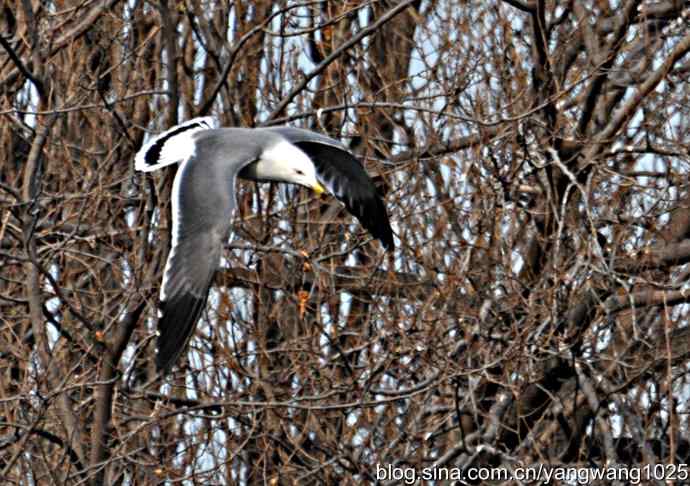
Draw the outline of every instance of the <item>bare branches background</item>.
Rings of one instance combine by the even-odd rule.
[[[164,481],[192,484],[357,484],[375,482],[376,464],[418,468],[486,466],[508,468],[539,463],[577,465],[687,463],[690,332],[687,323],[690,250],[690,88],[690,1],[420,1],[44,2],[2,0],[0,10],[0,476],[15,484],[153,484]],[[389,256],[331,198],[319,200],[301,189],[242,183],[241,208],[202,321],[179,370],[163,382],[155,376],[152,360],[158,286],[169,243],[169,199],[174,167],[151,175],[134,174],[132,159],[147,135],[200,114],[213,114],[230,127],[287,123],[320,131],[344,141],[359,155],[385,197],[397,236],[397,250]]]

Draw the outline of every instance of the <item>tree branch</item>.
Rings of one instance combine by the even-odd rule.
[[[47,141],[49,132],[57,119],[57,113],[49,115],[37,131],[26,162],[22,191],[22,196],[26,205],[23,217],[24,243],[27,253],[32,261],[25,264],[27,279],[26,290],[29,303],[29,312],[40,364],[49,377],[48,382],[59,383],[60,378],[57,372],[57,368],[51,365],[51,354],[44,325],[43,310],[43,301],[41,287],[39,266],[35,263],[38,259],[34,230],[38,213],[37,200],[40,184],[42,151]],[[83,463],[84,453],[81,440],[81,428],[72,410],[70,397],[65,393],[59,393],[58,402],[63,425],[70,439],[70,446],[78,455]]]
[[[675,63],[686,55],[690,49],[690,34],[688,34],[678,43],[672,53],[656,71],[646,80],[632,97],[620,108],[614,113],[611,120],[601,131],[586,153],[582,164],[587,164],[591,162],[598,152],[604,149],[606,144],[612,140],[614,136],[634,115],[637,111],[641,102],[650,94],[672,69]]]
[[[165,65],[167,81],[169,85],[170,97],[167,112],[167,125],[172,126],[177,123],[178,113],[179,97],[177,69],[177,33],[170,10],[168,7],[168,0],[160,0],[159,7],[162,25],[161,31],[167,57],[167,62]]]
[[[606,59],[598,69],[598,73],[594,78],[588,88],[582,113],[578,124],[576,133],[581,136],[585,135],[589,123],[592,118],[599,98],[602,92],[604,84],[608,77],[609,72],[623,43],[622,40],[629,27],[633,22],[637,14],[637,8],[641,0],[630,0],[620,14],[621,22],[618,24],[612,40],[609,45],[609,49],[606,55]],[[595,63],[599,60],[595,59]]]
[[[146,306],[146,300],[142,300],[138,304],[132,307],[117,326],[115,335],[110,343],[106,345],[105,354],[101,364],[98,380],[101,384],[96,386],[94,391],[95,407],[91,437],[92,448],[90,466],[97,469],[91,483],[95,486],[103,483],[106,468],[98,466],[107,459],[108,453],[107,449],[109,425],[111,420],[112,400],[113,392],[116,381],[115,376],[118,364],[136,326]]]
[[[0,43],[7,53],[10,58],[23,75],[34,85],[40,97],[44,99],[46,95],[44,86],[41,80],[34,76],[17,55],[7,40],[0,34]]]
[[[528,13],[532,13],[535,11],[536,7],[533,2],[528,2],[520,0],[502,0],[503,2],[508,4],[520,10]]]
[[[287,95],[282,99],[261,125],[265,125],[275,118],[280,115],[287,106],[308,84],[311,80],[322,72],[346,51],[377,31],[383,25],[394,18],[405,10],[419,0],[405,0],[393,8],[383,15],[372,24],[362,30],[356,35],[337,48],[311,71],[305,75],[303,80]]]
[[[631,306],[640,307],[663,305],[668,305],[670,306],[690,302],[690,291],[682,290],[660,290],[649,289],[636,292],[631,293],[633,294],[612,295],[605,301],[604,306],[607,312],[615,312],[630,308]]]
[[[296,7],[296,5],[289,5],[274,12],[270,15],[262,22],[254,27],[244,34],[234,46],[229,55],[228,61],[211,93],[198,112],[199,116],[207,115],[212,107],[215,100],[223,86],[227,86],[227,78],[233,66],[238,53],[243,46],[255,35],[260,32],[276,17]]]

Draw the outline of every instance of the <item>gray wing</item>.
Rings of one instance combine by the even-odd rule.
[[[385,205],[373,182],[362,165],[343,144],[331,138],[312,131],[290,127],[272,127],[267,129],[278,133],[303,150],[312,160],[316,168],[317,176],[333,195],[339,199],[346,207],[372,235],[380,240],[386,249],[391,250],[394,246],[393,235]]]
[[[156,364],[159,370],[169,371],[182,353],[194,331],[198,319],[205,306],[209,289],[222,254],[223,243],[227,237],[231,224],[231,215],[236,206],[234,190],[237,173],[254,159],[252,155],[236,149],[233,156],[226,149],[236,142],[220,129],[195,136],[196,142],[203,140],[203,144],[196,143],[194,155],[180,165],[175,176],[172,193],[172,243],[165,269],[160,296],[160,316],[158,327]]]

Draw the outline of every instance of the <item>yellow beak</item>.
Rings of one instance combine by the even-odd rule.
[[[321,184],[317,182],[312,188],[312,189],[317,195],[321,195],[322,193],[326,192],[326,190]]]

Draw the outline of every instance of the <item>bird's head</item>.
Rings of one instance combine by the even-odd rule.
[[[318,194],[325,192],[323,185],[318,181],[314,164],[307,154],[294,145],[284,140],[273,145],[263,151],[259,159],[252,168],[253,176],[258,180],[293,183],[308,187]]]

